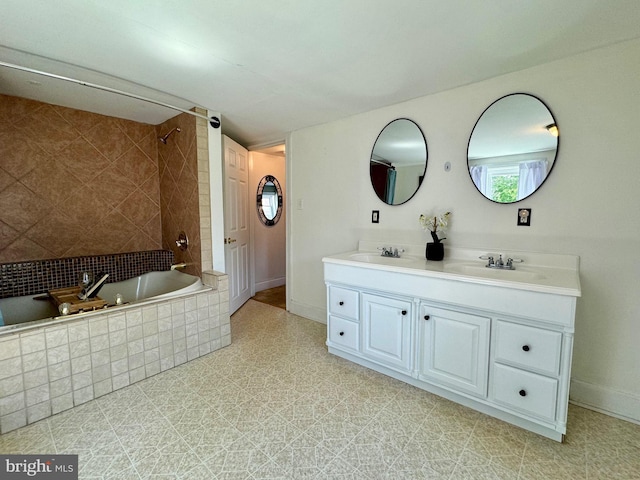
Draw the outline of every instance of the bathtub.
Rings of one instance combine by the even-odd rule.
[[[219,272],[203,272],[205,285],[199,278],[175,271],[148,273],[126,281],[105,285],[98,295],[112,305],[118,292],[127,303],[89,312],[60,316],[48,300],[33,300],[33,296],[1,299],[0,307],[10,325],[0,327],[0,435],[82,404],[213,352],[231,344],[228,276]],[[15,324],[21,318],[26,322]]]
[[[174,270],[169,271],[151,272],[124,281],[105,284],[100,291],[98,296],[106,301],[108,305],[115,305],[115,296],[120,293],[124,305],[159,299],[168,298],[178,295],[192,293],[201,290],[204,286],[200,278]],[[41,294],[0,299],[0,326],[25,326],[52,319],[59,320],[67,318],[75,318],[78,314],[65,317],[60,316],[58,310],[49,299]],[[107,310],[112,311],[113,306]]]

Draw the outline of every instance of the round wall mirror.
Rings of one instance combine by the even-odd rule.
[[[278,222],[281,216],[282,212],[283,199],[281,187],[277,179],[273,175],[268,175],[263,177],[259,183],[257,191],[257,209],[258,215],[262,223],[267,226],[273,226]]]
[[[428,154],[426,140],[419,126],[409,119],[401,118],[390,122],[379,134],[374,145],[370,160],[370,178],[374,190],[380,200],[390,205],[398,205],[406,202],[415,195],[423,180],[426,172]]]
[[[530,94],[517,93],[505,96],[497,100],[486,109],[475,124],[468,145],[468,165],[470,177],[480,193],[490,200],[499,203],[514,203],[527,198],[540,188],[550,173],[556,161],[559,144],[559,131],[554,118],[548,107],[538,98]]]

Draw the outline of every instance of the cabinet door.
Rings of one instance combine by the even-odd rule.
[[[419,350],[420,365],[419,375],[420,379],[442,384],[475,395],[486,397],[488,370],[490,318],[437,308],[422,303],[420,310],[420,335]]]
[[[363,314],[362,325],[363,339],[362,352],[366,357],[392,368],[406,372],[411,369],[411,318],[412,306],[411,301],[368,294],[363,294]]]

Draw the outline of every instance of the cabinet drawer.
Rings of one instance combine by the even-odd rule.
[[[359,324],[352,321],[330,315],[329,318],[329,331],[328,335],[330,343],[340,346],[355,350],[359,350]]]
[[[492,386],[493,398],[496,402],[551,422],[555,421],[558,380],[522,370],[494,363]]]
[[[499,320],[496,323],[496,334],[495,361],[503,362],[537,371],[546,374],[557,375],[559,370],[562,333],[512,323]]]
[[[352,290],[333,286],[329,286],[329,313],[351,319],[355,320],[359,320],[359,292]]]

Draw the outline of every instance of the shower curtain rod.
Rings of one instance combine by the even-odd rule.
[[[112,88],[91,83],[72,78],[37,70],[22,66],[0,61],[0,65],[13,69],[61,80],[104,91],[135,99],[144,101],[185,113],[210,121],[211,119],[205,115],[158,101]]]

